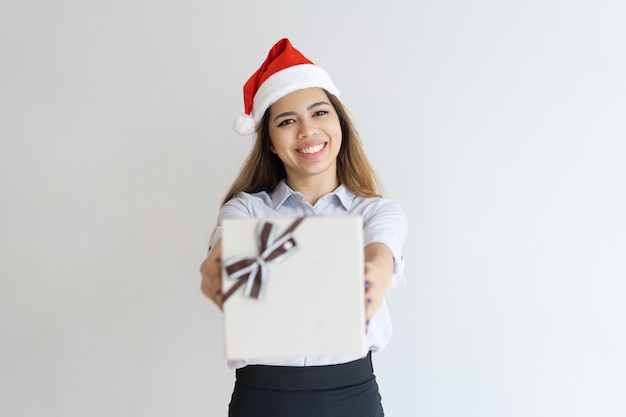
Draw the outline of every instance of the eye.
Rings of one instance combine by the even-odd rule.
[[[283,120],[276,126],[280,127],[289,125],[295,122],[295,120],[293,119],[287,119]]]
[[[323,116],[329,113],[329,111],[327,110],[317,110],[313,115],[313,117],[316,117]]]

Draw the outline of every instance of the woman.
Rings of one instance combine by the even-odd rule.
[[[339,98],[339,92],[326,72],[315,65],[294,48],[287,39],[281,39],[270,51],[266,60],[244,86],[245,115],[235,123],[235,130],[243,134],[256,133],[256,141],[246,163],[224,199],[207,258],[201,266],[203,293],[222,308],[220,223],[224,218],[356,214],[363,216],[364,248],[364,278],[367,325],[366,343],[369,352],[382,350],[391,337],[391,323],[383,295],[392,286],[404,283],[402,247],[406,232],[406,219],[400,206],[380,197],[378,180],[363,151],[360,140]],[[230,417],[259,416],[364,416],[378,417],[383,415],[378,388],[372,370],[370,354],[363,358],[292,358],[283,360],[263,361],[246,360],[229,362],[229,366],[236,368],[237,379],[229,410]]]

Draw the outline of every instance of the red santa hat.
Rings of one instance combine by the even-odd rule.
[[[327,72],[314,64],[301,53],[293,47],[288,39],[284,38],[277,42],[271,49],[266,59],[258,70],[252,75],[243,87],[245,115],[239,117],[233,124],[233,128],[238,134],[247,135],[253,133],[260,122],[266,110],[281,98],[290,93],[302,89],[316,87],[322,88],[339,98],[339,92]]]

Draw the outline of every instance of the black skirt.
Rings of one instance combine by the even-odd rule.
[[[345,364],[324,366],[302,367],[293,367],[252,365],[237,370],[237,379],[229,408],[229,417],[384,417],[377,383],[372,368],[370,353],[364,358]]]

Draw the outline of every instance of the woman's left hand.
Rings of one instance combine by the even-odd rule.
[[[394,263],[393,256],[389,248],[384,243],[371,243],[365,247],[364,262],[365,296],[366,318],[368,323],[371,318],[381,305],[384,296],[387,290],[391,287],[394,268]]]

